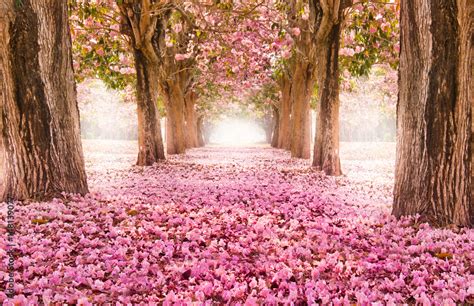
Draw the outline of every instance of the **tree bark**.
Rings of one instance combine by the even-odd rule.
[[[280,119],[279,108],[273,106],[273,130],[272,135],[271,146],[275,148],[278,148],[279,130],[280,123],[279,122]]]
[[[63,1],[45,0],[23,0],[21,4],[14,5],[14,1],[0,0],[0,110],[1,114],[0,125],[2,134],[0,138],[0,201],[33,199],[44,200],[61,196],[61,192],[85,194],[88,190],[80,134],[79,114],[72,65],[71,42],[68,21],[67,3]]]
[[[279,121],[278,142],[277,147],[287,150],[291,150],[291,139],[290,135],[291,119],[291,92],[292,84],[290,79],[286,76],[281,79],[280,83],[281,95],[281,100],[279,114]]]
[[[157,68],[151,63],[147,59],[141,50],[134,50],[135,60],[135,64],[137,75],[137,103],[138,125],[138,137],[139,149],[137,165],[142,166],[149,166],[161,160],[165,160],[165,156],[160,121],[160,117],[157,106],[158,96],[158,83]]]
[[[185,126],[185,105],[184,92],[182,86],[177,82],[171,81],[173,82],[166,82],[164,89],[167,113],[167,154],[184,154],[186,149]]]
[[[472,122],[471,116],[472,98],[469,88],[472,83],[471,55],[472,31],[472,0],[461,0],[431,1],[427,0],[413,1],[401,1],[401,47],[399,81],[399,98],[397,108],[397,127],[398,131],[393,213],[396,217],[419,214],[423,220],[437,226],[455,225],[462,226],[472,226],[474,222],[474,210],[471,195],[471,167],[472,149],[470,145]]]
[[[129,1],[117,1],[117,6],[120,11],[121,19],[121,32],[130,37],[134,48],[141,51],[148,61],[157,71],[158,90],[165,100],[167,109],[166,150],[168,154],[180,154],[185,152],[186,144],[185,138],[184,99],[184,89],[188,87],[191,75],[190,71],[195,63],[193,58],[182,61],[175,60],[175,55],[184,52],[191,38],[191,34],[194,30],[194,24],[183,17],[182,21],[183,29],[179,32],[172,36],[177,40],[173,47],[167,47],[166,30],[172,22],[177,22],[176,18],[181,19],[175,12],[182,12],[182,7],[178,3],[171,5],[166,1],[127,0]]]
[[[197,117],[196,114],[195,106],[197,95],[194,91],[191,90],[186,93],[185,99],[185,110],[186,132],[186,148],[194,148],[199,146],[198,135]]]
[[[314,84],[314,67],[310,64],[302,59],[295,64],[295,69],[293,75],[291,93],[292,116],[291,125],[291,156],[297,158],[309,159],[310,157],[311,120],[310,115],[310,100],[312,95]]]
[[[338,59],[341,23],[333,24],[331,31],[325,44],[321,46],[321,51],[318,62],[318,66],[322,68],[319,74],[319,102],[317,108],[317,120],[314,148],[313,165],[316,169],[324,171],[328,175],[332,175],[336,176],[342,174],[341,169],[339,153],[339,66]]]
[[[468,79],[468,94],[467,98],[471,103],[471,179],[471,201],[470,205],[471,227],[474,222],[472,219],[474,214],[474,209],[473,205],[474,199],[474,118],[473,120],[474,112],[474,60],[472,59],[474,55],[474,2],[466,0],[463,2],[467,2],[467,10],[463,12],[465,14],[460,16],[460,23],[466,28],[462,32],[461,39],[462,43],[460,52],[462,56],[467,57],[460,60],[471,62],[467,66],[468,71],[470,71],[470,75]],[[458,6],[462,6],[466,4],[461,1],[458,1]],[[463,91],[462,86],[460,91]]]

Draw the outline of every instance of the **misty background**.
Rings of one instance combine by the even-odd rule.
[[[380,69],[376,67],[369,76],[343,82],[340,97],[341,102],[340,117],[340,140],[344,142],[394,142],[396,135],[395,105],[396,99],[396,77],[392,74],[396,72]],[[100,80],[90,79],[77,85],[78,98],[81,120],[81,128],[82,138],[89,139],[137,140],[137,123],[136,106],[129,94],[110,89]],[[230,144],[247,144],[265,141],[265,132],[257,122],[242,118],[229,117],[222,120],[213,126],[210,136],[211,143]],[[315,115],[313,111],[313,118],[312,127],[315,128]]]

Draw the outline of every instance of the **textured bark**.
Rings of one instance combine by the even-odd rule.
[[[314,68],[310,63],[303,61],[295,63],[295,69],[293,73],[291,93],[292,116],[291,125],[291,156],[297,158],[309,159],[310,157],[311,122],[310,113],[310,101],[314,85]]]
[[[471,63],[466,66],[470,74],[468,81],[468,101],[471,101],[471,200],[470,208],[471,222],[471,227],[473,223],[472,217],[474,214],[474,204],[473,206],[474,198],[474,120],[472,116],[474,115],[474,59],[473,61],[474,53],[474,1],[464,0],[466,1],[458,1],[458,6],[463,6],[467,4],[467,8],[460,17],[460,22],[464,28],[461,35],[461,41],[462,41],[460,53],[461,53],[461,62],[467,61]],[[463,91],[462,86],[460,91]]]
[[[273,106],[273,130],[272,135],[271,146],[275,148],[278,148],[279,130],[280,129],[279,126],[280,125],[279,120],[280,122],[279,108]]]
[[[294,56],[295,62],[292,77],[292,86],[291,90],[292,102],[292,156],[309,158],[309,143],[310,129],[304,128],[310,120],[309,104],[314,84],[314,77],[318,76],[318,87],[331,86],[324,89],[319,102],[322,106],[318,119],[319,135],[317,147],[319,151],[314,153],[317,159],[313,161],[318,167],[328,169],[330,174],[338,174],[338,170],[337,145],[335,141],[338,133],[337,120],[338,106],[334,105],[337,100],[338,89],[334,88],[339,86],[338,82],[333,82],[334,74],[337,69],[337,52],[331,49],[340,47],[335,41],[339,35],[344,16],[344,11],[352,5],[353,0],[324,0],[310,1],[288,0],[288,21],[291,27],[297,27],[302,31],[295,39],[296,52]],[[307,19],[300,18],[300,13],[306,6],[309,10]],[[331,69],[329,72],[324,69]]]
[[[162,91],[165,97],[167,113],[167,124],[166,128],[167,140],[166,138],[167,146],[167,154],[181,154],[185,153],[186,148],[185,127],[186,129],[185,120],[185,106],[184,91],[179,82],[166,82]]]
[[[291,150],[291,138],[290,134],[291,120],[291,87],[292,83],[289,77],[283,77],[280,81],[281,98],[279,116],[279,121],[278,142],[277,147],[282,149]]]
[[[189,72],[195,64],[193,58],[181,61],[175,61],[175,54],[186,53],[195,25],[183,18],[183,28],[180,32],[173,35],[175,42],[173,47],[167,46],[166,37],[166,30],[175,22],[177,17],[183,10],[183,3],[178,2],[141,0],[128,0],[116,2],[121,16],[121,32],[131,38],[132,46],[146,57],[150,67],[146,69],[153,69],[153,76],[156,72],[159,91],[166,103],[168,114],[167,119],[166,138],[167,146],[166,151],[170,154],[177,154],[184,153],[186,145],[184,136],[185,130],[184,107],[184,89],[189,87],[190,76]]]
[[[319,100],[317,114],[318,114],[314,147],[313,165],[316,169],[324,171],[328,175],[332,175],[336,176],[342,174],[341,169],[339,153],[339,71],[338,56],[341,27],[340,23],[333,25],[332,29],[325,44],[320,46],[322,51],[319,56],[318,66],[322,68],[319,74]]]
[[[472,124],[471,113],[472,95],[468,88],[472,84],[471,55],[472,31],[472,1],[468,0],[431,1],[427,0],[413,1],[401,1],[401,46],[397,127],[398,131],[393,214],[398,217],[408,215],[420,214],[423,220],[438,226],[454,225],[463,226],[473,226],[474,212],[471,194],[471,167],[472,149],[470,145]]]
[[[137,165],[142,166],[148,166],[154,163],[165,159],[165,155],[160,122],[160,117],[157,106],[158,96],[158,82],[157,69],[148,60],[140,50],[135,50],[135,65],[137,73],[137,103],[138,125],[138,139],[139,149]]]
[[[185,97],[185,110],[186,132],[186,148],[193,148],[199,146],[197,121],[197,117],[195,108],[195,104],[197,99],[197,94],[193,91],[189,90]]]
[[[72,65],[71,44],[66,1],[48,0],[23,0],[21,5],[14,6],[14,1],[0,0],[0,94],[1,114],[0,127],[2,133],[0,139],[0,200],[13,199],[48,199],[59,196],[63,192],[84,194],[88,192],[80,134],[79,114]]]

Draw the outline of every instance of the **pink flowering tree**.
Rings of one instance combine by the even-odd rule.
[[[387,1],[378,2],[366,1],[339,1],[331,2],[322,0],[315,3],[300,1],[289,2],[277,1],[277,8],[287,16],[280,25],[282,29],[281,39],[279,43],[282,47],[275,72],[280,85],[281,99],[280,125],[278,147],[289,149],[294,157],[310,158],[310,102],[312,94],[316,94],[317,122],[313,159],[313,165],[330,175],[341,175],[339,152],[339,80],[343,71],[347,77],[354,76],[367,75],[373,65],[382,61],[396,67],[397,42],[398,34],[397,6]]]
[[[286,66],[287,72],[283,74],[285,78],[290,78],[291,87],[288,91],[288,98],[292,108],[290,129],[291,141],[291,152],[293,157],[304,158],[310,158],[310,137],[311,133],[310,110],[310,101],[316,82],[320,85],[318,111],[319,116],[313,165],[323,170],[328,174],[340,175],[340,165],[338,153],[338,90],[339,68],[338,63],[339,43],[344,19],[352,1],[328,1],[322,0],[313,2],[309,1],[277,1],[277,6],[287,17],[283,25],[288,35],[287,40],[293,40],[291,57]],[[284,57],[290,57],[288,51],[283,53]]]
[[[71,18],[76,26],[73,32],[75,36],[76,65],[79,77],[96,76],[106,81],[109,85],[119,88],[131,83],[136,79],[139,127],[139,152],[138,164],[149,164],[164,157],[163,146],[157,123],[159,118],[155,105],[159,94],[163,99],[167,112],[167,153],[184,153],[185,148],[198,146],[196,104],[199,98],[198,89],[205,81],[221,84],[228,88],[238,83],[245,89],[268,81],[270,75],[270,43],[274,37],[269,6],[269,2],[257,2],[248,0],[233,4],[204,4],[197,1],[167,1],[163,2],[143,1],[74,1]]]
[[[121,88],[135,81],[138,119],[138,135],[139,149],[137,165],[148,165],[165,158],[164,149],[159,122],[159,115],[156,103],[158,97],[157,70],[155,64],[143,54],[142,40],[149,37],[135,37],[122,13],[126,3],[120,2],[121,7],[114,1],[91,1],[73,0],[71,7],[71,18],[73,26],[72,32],[75,45],[74,50],[76,60],[75,67],[80,79],[86,76],[99,77],[112,87]],[[149,23],[142,22],[142,30],[153,28]],[[146,47],[151,43],[149,39]],[[148,54],[151,60],[153,55]]]

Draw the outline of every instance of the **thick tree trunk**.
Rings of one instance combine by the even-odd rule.
[[[280,119],[279,110],[277,107],[273,106],[273,130],[272,135],[271,146],[275,148],[278,148],[279,130],[279,125],[280,125],[279,121]]]
[[[148,166],[154,163],[165,159],[165,155],[160,122],[160,118],[157,106],[158,96],[158,85],[157,68],[151,64],[140,50],[135,50],[135,64],[137,75],[137,103],[138,125],[138,137],[139,149],[137,165],[142,166]]]
[[[313,166],[329,175],[342,175],[339,154],[339,69],[338,58],[341,24],[334,24],[326,42],[322,47],[318,62],[318,67],[320,67],[319,80],[319,104],[318,102],[316,133],[314,147]]]
[[[204,120],[203,116],[199,116],[197,120],[197,129],[198,145],[199,147],[203,147],[205,146],[205,142],[203,132],[204,127],[203,126],[203,120]]]
[[[431,1],[427,0],[411,1],[401,1],[401,51],[400,64],[398,114],[397,125],[398,131],[393,213],[396,217],[420,214],[423,220],[439,226],[451,225],[470,226],[474,225],[474,210],[471,198],[471,158],[472,150],[470,146],[472,121],[471,116],[472,93],[469,93],[469,86],[472,81],[472,72],[470,64],[473,55],[469,53],[473,26],[468,24],[472,19],[472,0],[461,0]]]
[[[193,91],[188,91],[185,97],[185,109],[186,131],[186,148],[193,148],[199,146],[197,124],[197,118],[195,109],[195,105],[197,97],[197,94]]]
[[[460,23],[466,28],[462,31],[461,38],[462,43],[460,52],[461,54],[461,62],[468,61],[467,68],[470,73],[467,86],[468,86],[468,94],[467,98],[471,103],[471,179],[471,202],[470,206],[471,226],[474,222],[473,219],[474,211],[474,134],[474,118],[473,120],[474,112],[474,59],[473,61],[474,53],[474,1],[464,0],[466,1],[458,1],[458,6],[463,6],[467,3],[467,8],[460,17]],[[463,91],[462,86],[460,91]],[[466,72],[462,72],[463,75]]]
[[[279,121],[278,142],[277,147],[282,149],[291,150],[291,139],[290,135],[291,119],[291,82],[288,77],[284,77],[280,83],[281,94],[281,98],[279,116]]]
[[[314,84],[314,80],[313,76],[314,72],[312,65],[302,60],[295,64],[295,69],[293,75],[291,93],[292,116],[291,121],[291,156],[297,158],[309,159],[310,157],[311,128],[310,107],[310,100],[312,95]]]
[[[185,119],[185,102],[183,90],[179,82],[168,82],[164,90],[165,92],[165,96],[167,112],[167,154],[184,154],[186,149],[185,126],[186,128]]]
[[[71,45],[68,21],[67,3],[63,1],[45,0],[23,0],[21,5],[14,6],[14,1],[0,0],[0,106],[1,113],[0,126],[2,134],[0,138],[0,201],[11,199],[47,199],[58,196],[63,192],[84,194],[88,192],[80,134],[79,114],[72,65]]]

